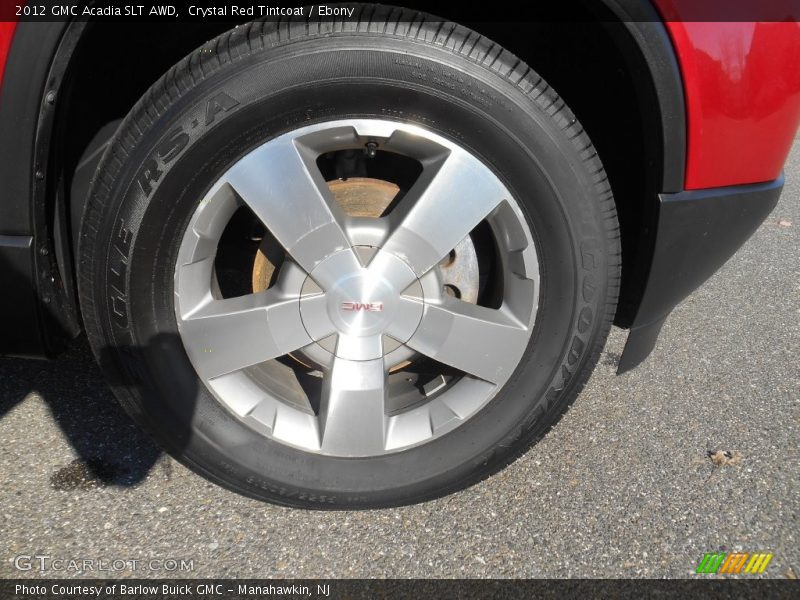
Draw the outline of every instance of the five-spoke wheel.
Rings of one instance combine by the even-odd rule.
[[[350,20],[257,22],[240,26],[194,52],[157,82],[124,120],[98,167],[83,223],[80,247],[80,298],[88,338],[123,407],[176,458],[209,480],[250,496],[292,506],[348,508],[382,507],[427,500],[480,481],[520,456],[562,416],[593,370],[613,318],[619,282],[619,234],[609,181],[586,133],[560,97],[527,65],[496,44],[461,26],[391,7],[362,6]]]
[[[515,199],[486,165],[457,145],[424,129],[389,121],[368,119],[322,123],[289,132],[249,152],[220,177],[199,205],[182,240],[175,277],[175,303],[181,337],[195,369],[221,402],[265,434],[302,449],[340,456],[365,456],[400,450],[444,434],[477,412],[514,371],[525,350],[536,315],[538,265],[531,235]],[[332,191],[317,163],[321,156],[363,150],[371,155],[365,160],[413,160],[419,165],[417,178],[399,200],[381,212],[350,214]],[[280,265],[274,265],[273,285],[266,290],[225,298],[216,280],[215,263],[218,245],[232,216],[242,207],[249,209],[286,254]],[[461,261],[459,246],[490,254],[483,278],[492,281],[472,303],[449,293],[446,265]],[[489,239],[473,242],[474,231],[483,225]],[[473,261],[472,279],[481,280],[477,261]],[[320,385],[286,385],[316,378]],[[367,207],[374,200],[367,189],[363,195]],[[276,369],[283,371],[283,381],[274,382]]]

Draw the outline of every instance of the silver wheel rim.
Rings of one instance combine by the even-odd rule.
[[[284,134],[249,152],[222,175],[199,204],[183,236],[175,271],[175,309],[179,332],[189,358],[199,377],[218,401],[254,430],[287,445],[318,454],[347,457],[377,456],[427,443],[455,429],[486,406],[513,374],[528,345],[536,317],[539,288],[539,265],[530,229],[516,200],[493,172],[465,149],[423,128],[384,120],[360,119],[315,124]],[[315,160],[325,152],[364,148],[368,144],[382,151],[419,160],[422,172],[394,209],[382,218],[348,217],[334,200]],[[270,289],[238,297],[222,297],[214,272],[217,246],[234,212],[243,205],[248,207],[286,251],[286,257]],[[481,223],[488,224],[496,245],[502,284],[492,307],[448,296],[442,260],[469,245],[470,235]],[[412,397],[392,369],[408,362],[427,361],[456,371],[419,387],[420,399]],[[302,356],[311,366],[317,398],[289,374],[292,369],[280,361],[287,356]],[[404,405],[395,399],[402,392]]]

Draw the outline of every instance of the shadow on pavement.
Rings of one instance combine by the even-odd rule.
[[[42,455],[41,460],[50,462],[54,467],[49,483],[58,490],[87,489],[108,486],[133,486],[145,479],[162,454],[155,442],[126,415],[114,397],[95,362],[85,337],[81,336],[72,343],[68,351],[53,361],[5,358],[0,360],[0,420],[32,393],[38,394],[47,405],[55,422],[79,457],[69,462],[67,457]],[[30,424],[25,426],[32,435],[49,435],[46,427]]]

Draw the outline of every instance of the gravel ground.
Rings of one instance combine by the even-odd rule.
[[[800,143],[796,143],[787,168],[787,184],[780,204],[747,245],[701,289],[680,306],[670,318],[650,359],[633,372],[617,377],[613,368],[625,342],[624,332],[614,329],[594,376],[570,412],[546,438],[505,471],[466,491],[426,504],[390,510],[326,513],[284,509],[246,499],[211,485],[161,453],[118,409],[82,341],[55,362],[0,360],[0,474],[4,483],[0,489],[0,577],[43,576],[39,571],[20,572],[13,567],[16,555],[38,554],[69,559],[138,560],[136,571],[78,573],[49,570],[44,575],[309,577],[691,577],[704,552],[720,550],[771,551],[776,555],[764,576],[792,577],[800,572],[799,424],[800,370]],[[709,449],[741,453],[740,465],[716,467],[708,458]],[[170,559],[192,560],[193,571],[168,573],[160,566]]]

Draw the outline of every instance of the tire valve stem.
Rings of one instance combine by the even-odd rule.
[[[375,158],[378,148],[378,143],[371,141],[366,144],[364,152],[369,159]]]

